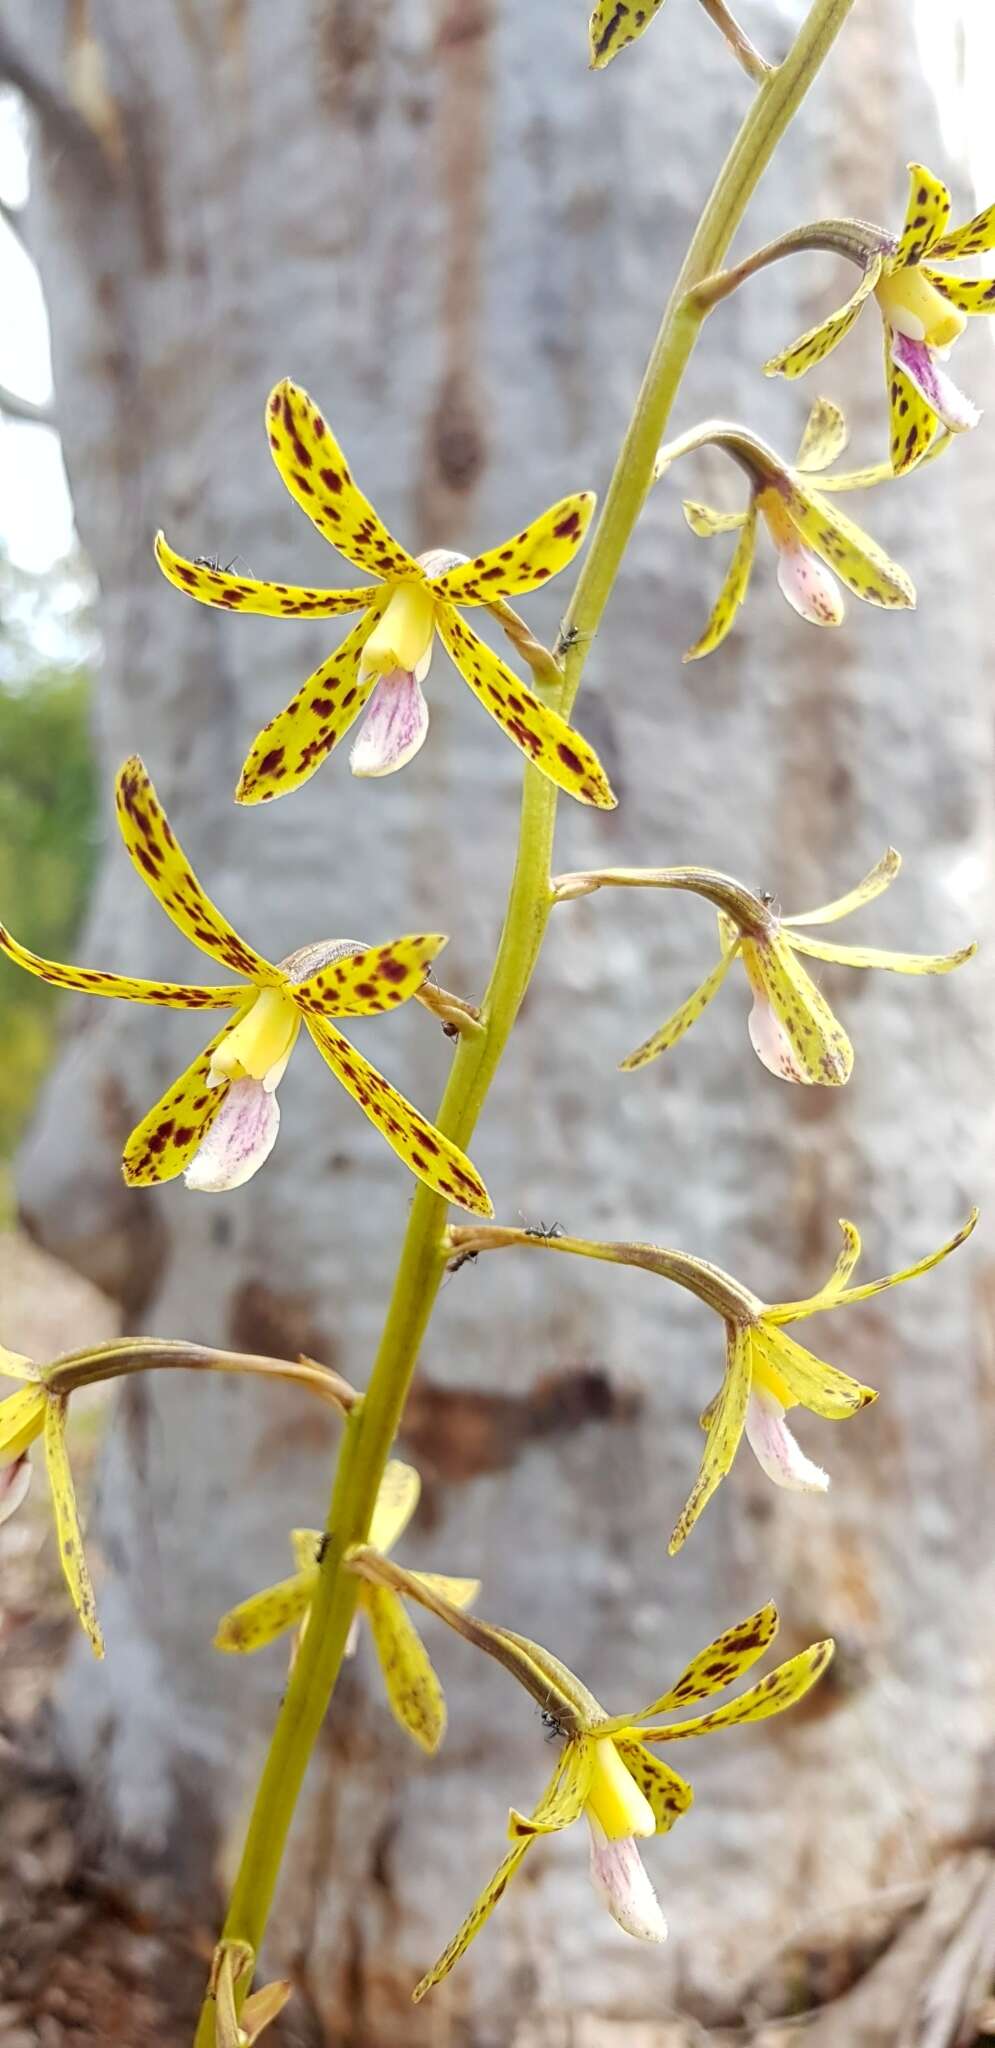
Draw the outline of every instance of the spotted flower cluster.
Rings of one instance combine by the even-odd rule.
[[[472,555],[436,548],[415,556],[399,543],[359,487],[323,412],[287,378],[268,398],[265,428],[277,472],[299,508],[361,580],[333,588],[259,579],[156,540],[157,563],[172,586],[204,606],[280,619],[359,619],[251,743],[235,792],[238,803],[258,806],[303,786],[350,731],[352,774],[375,781],[412,763],[429,734],[425,684],[437,642],[482,709],[540,777],[588,807],[610,811],[617,801],[596,753],[551,700],[570,708],[570,663],[540,647],[507,602],[536,592],[574,560],[595,512],[590,490],[569,493],[500,544]],[[229,978],[215,985],[146,979],[44,959],[0,926],[0,951],[53,987],[147,1006],[226,1013],[219,1029],[129,1135],[122,1158],[127,1185],[146,1188],[181,1177],[195,1193],[233,1192],[248,1182],[271,1155],[280,1125],[278,1090],[303,1027],[325,1066],[440,1208],[434,1251],[444,1257],[443,1204],[487,1219],[494,1211],[478,1170],[445,1130],[430,1123],[337,1028],[419,999],[452,1030],[489,1031],[486,1010],[427,986],[445,936],[420,930],[373,945],[340,936],[306,941],[274,963],[242,937],[201,886],[140,759],[130,758],[117,775],[117,819],[128,856],[173,926]],[[774,1639],[778,1614],[768,1605],[717,1637],[648,1708],[612,1716],[566,1665],[528,1638],[474,1616],[478,1580],[407,1570],[389,1555],[419,1505],[419,1474],[396,1458],[387,1462],[365,1542],[339,1541],[348,1599],[370,1634],[392,1715],[425,1754],[435,1753],[447,1725],[442,1687],[408,1610],[418,1604],[507,1669],[533,1698],[558,1749],[552,1777],[531,1813],[510,1812],[510,1849],[414,1996],[417,2000],[447,1975],[491,1914],[536,1838],[588,1821],[593,1888],[622,1930],[660,1942],[667,1927],[637,1845],[670,1829],[692,1804],[691,1785],[654,1754],[655,1746],[774,1716],[803,1697],[831,1659],[832,1642],[813,1643],[726,1704],[680,1718],[745,1675]],[[871,606],[900,611],[917,602],[911,578],[833,499],[919,468],[980,418],[941,365],[971,315],[995,311],[995,283],[935,267],[995,250],[995,205],[951,230],[947,187],[916,163],[900,236],[860,223],[820,223],[747,261],[745,274],[795,247],[832,248],[859,261],[862,281],[849,301],[765,366],[792,379],[829,356],[874,297],[883,323],[891,421],[889,463],[834,471],[848,434],[838,406],[817,399],[791,463],[743,426],[711,419],[658,450],[654,482],[682,458],[714,446],[746,476],[746,505],[728,512],[686,499],[684,515],[696,536],[737,535],[730,564],[707,625],[684,659],[699,660],[725,641],[748,592],[760,532],[770,538],[780,590],[802,620],[823,628],[842,623],[842,587]],[[620,1247],[477,1226],[481,1246],[524,1242],[650,1268],[692,1291],[722,1319],[727,1347],[724,1379],[700,1418],[706,1439],[699,1472],[669,1543],[675,1554],[730,1469],[743,1437],[776,1485],[810,1493],[830,1483],[787,1426],[794,1407],[840,1421],[876,1398],[876,1391],[821,1360],[787,1333],[801,1319],[860,1302],[931,1270],[972,1233],[975,1212],[955,1237],[911,1266],[860,1286],[850,1284],[861,1248],[857,1228],[842,1221],[843,1246],[826,1284],[811,1296],[769,1304],[711,1262],[646,1246]],[[814,910],[785,916],[774,899],[710,868],[609,869],[559,878],[554,903],[610,886],[649,886],[697,892],[718,911],[719,957],[700,986],[622,1065],[641,1069],[684,1037],[739,961],[752,994],[749,1040],[768,1071],[795,1084],[838,1086],[849,1080],[854,1048],[803,960],[939,976],[970,960],[973,944],[941,956],[833,944],[810,934],[869,904],[896,876],[900,861],[892,849],[855,888]],[[0,1404],[0,1522],[19,1507],[30,1481],[29,1447],[43,1441],[62,1570],[96,1655],[104,1653],[65,1444],[66,1404],[74,1386],[118,1370],[114,1359],[77,1353],[47,1369],[0,1349],[0,1372],[20,1384]],[[290,1630],[296,1653],[309,1626],[334,1528],[293,1530],[294,1573],[243,1600],[217,1624],[218,1649],[253,1653]],[[221,1940],[210,1985],[219,2042],[245,2048],[278,2016],[290,1988],[280,1981],[250,1992],[256,1956],[245,1941]],[[646,31],[663,0],[598,0],[589,22],[591,65],[599,69]],[[362,1396],[318,1367],[204,1356],[197,1363],[297,1376],[363,1426]],[[529,688],[469,620],[501,625],[540,681]],[[709,6],[753,75],[770,70],[719,5]],[[130,1370],[144,1342],[160,1363],[169,1346],[128,1339]],[[387,1443],[373,1431],[379,1473]]]

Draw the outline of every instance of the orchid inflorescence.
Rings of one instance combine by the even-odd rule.
[[[842,1220],[843,1246],[827,1282],[812,1295],[769,1304],[710,1260],[652,1244],[578,1239],[556,1231],[444,1223],[448,1204],[489,1219],[492,1201],[464,1149],[480,1102],[431,1124],[346,1040],[337,1023],[420,1001],[472,1050],[496,1030],[497,977],[480,1007],[429,982],[444,937],[421,931],[373,945],[346,937],[306,941],[274,963],[241,937],[202,887],[137,756],[117,776],[117,818],[128,856],[174,926],[232,978],[218,985],[151,980],[45,960],[0,927],[0,950],[53,987],[155,1007],[231,1013],[127,1140],[122,1161],[127,1185],[147,1188],[181,1176],[193,1192],[233,1192],[264,1166],[280,1127],[277,1091],[303,1024],[323,1061],[420,1184],[413,1227],[425,1231],[427,1304],[449,1259],[510,1247],[638,1266],[693,1292],[724,1323],[726,1373],[700,1417],[706,1440],[699,1472],[669,1543],[679,1550],[746,1441],[775,1485],[824,1493],[829,1476],[803,1452],[784,1419],[797,1406],[830,1421],[853,1416],[877,1394],[786,1334],[796,1321],[858,1303],[932,1269],[972,1233],[976,1212],[946,1244],[907,1268],[861,1286],[849,1284],[862,1246],[854,1224]],[[214,1640],[222,1652],[253,1653],[293,1631],[290,1688],[334,1684],[339,1655],[355,1648],[360,1615],[370,1632],[392,1715],[426,1755],[436,1751],[447,1726],[442,1687],[408,1610],[419,1605],[501,1665],[531,1694],[558,1746],[552,1778],[530,1814],[511,1811],[511,1849],[414,1997],[443,1980],[487,1919],[533,1842],[587,1817],[594,1888],[625,1932],[655,1942],[667,1928],[636,1843],[670,1829],[692,1804],[691,1788],[652,1748],[779,1713],[802,1697],[828,1665],[831,1641],[802,1650],[725,1706],[662,1722],[725,1689],[763,1655],[778,1626],[772,1603],[718,1636],[648,1708],[612,1717],[556,1656],[517,1632],[476,1618],[477,1580],[409,1570],[389,1556],[418,1507],[421,1479],[412,1466],[387,1456],[418,1349],[404,1330],[394,1381],[379,1360],[365,1395],[308,1359],[291,1364],[166,1340],[129,1338],[42,1365],[0,1350],[0,1373],[21,1383],[0,1405],[0,1522],[19,1508],[30,1480],[29,1446],[43,1439],[62,1571],[95,1654],[104,1652],[64,1436],[74,1388],[150,1368],[239,1371],[298,1385],[336,1408],[344,1424],[339,1470],[351,1520],[291,1532],[295,1571],[223,1615]],[[241,575],[155,539],[157,563],[177,590],[215,609],[281,618],[361,618],[250,745],[235,800],[255,805],[300,788],[362,717],[350,756],[355,776],[381,778],[413,762],[429,732],[424,683],[437,639],[483,708],[547,785],[606,811],[616,800],[593,748],[568,721],[573,652],[592,636],[570,613],[552,653],[509,608],[567,567],[583,543],[596,503],[589,489],[568,494],[502,544],[471,555],[438,548],[415,556],[397,542],[357,485],[325,415],[303,389],[284,378],[266,403],[268,443],[283,483],[319,532],[366,581],[332,590]],[[738,536],[713,615],[685,659],[695,661],[722,645],[747,594],[761,521],[775,550],[779,588],[804,622],[837,627],[845,614],[839,584],[873,607],[905,610],[917,602],[910,576],[832,501],[918,469],[979,419],[938,364],[972,314],[995,311],[995,283],[935,268],[995,248],[995,206],[951,231],[947,188],[916,163],[900,236],[857,222],[815,222],[694,287],[684,304],[701,318],[764,265],[806,247],[844,253],[863,270],[853,298],[765,366],[794,379],[841,343],[873,295],[884,325],[890,408],[890,459],[844,472],[832,467],[847,443],[846,421],[832,400],[816,399],[791,463],[745,426],[711,419],[659,447],[647,487],[708,446],[730,459],[747,479],[747,504],[726,512],[685,499],[686,522],[698,537]],[[784,915],[774,895],[707,867],[606,868],[535,879],[534,931],[550,907],[618,886],[698,894],[718,913],[719,957],[699,986],[621,1065],[629,1073],[653,1063],[688,1033],[738,961],[750,988],[749,1040],[768,1072],[790,1082],[839,1088],[851,1077],[853,1046],[802,959],[917,976],[944,975],[971,959],[972,943],[941,955],[840,945],[810,935],[872,902],[899,873],[893,848],[855,886],[815,910]],[[251,1993],[255,1948],[229,1929],[215,1950],[208,1999],[220,2048],[254,2042],[290,1995],[283,1981]],[[589,21],[591,63],[599,70],[648,28],[663,1],[600,0]],[[744,69],[758,81],[776,77],[720,0],[704,0]],[[533,670],[531,688],[467,621],[468,608],[499,625]],[[506,1013],[509,1031],[538,951],[532,952]]]

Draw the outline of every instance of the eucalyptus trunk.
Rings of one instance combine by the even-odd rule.
[[[446,929],[445,984],[473,998],[493,956],[514,846],[520,764],[440,657],[432,674],[429,744],[402,776],[357,784],[338,755],[299,794],[260,813],[229,800],[247,743],[334,642],[334,625],[232,619],[183,602],[155,570],[153,534],[287,580],[335,582],[336,566],[274,475],[261,417],[269,386],[288,373],[319,397],[368,493],[412,549],[492,543],[566,490],[605,485],[669,283],[751,89],[702,10],[680,0],[603,76],[585,70],[584,0],[340,0],[34,9],[30,50],[17,0],[0,0],[0,23],[25,49],[0,63],[35,105],[31,234],[51,313],[58,416],[82,539],[100,579],[105,655],[97,714],[106,788],[123,756],[140,751],[204,884],[268,957],[322,937]],[[589,1896],[581,1831],[538,1849],[448,1986],[414,2012],[407,1996],[500,1856],[508,1801],[526,1806],[549,1770],[537,1717],[503,1675],[453,1639],[433,1640],[450,1704],[450,1734],[435,1763],[421,1762],[388,1719],[367,1645],[337,1695],[286,1867],[268,1960],[307,1985],[329,2042],[427,2042],[559,2042],[569,2021],[642,2022],[675,2007],[734,2019],[765,1955],[819,1915],[922,1876],[941,1840],[970,1828],[992,1676],[977,1625],[976,1560],[991,1512],[990,1281],[977,1243],[926,1282],[819,1327],[818,1348],[883,1393],[848,1429],[809,1423],[805,1446],[834,1473],[825,1501],[775,1493],[745,1453],[676,1563],[665,1543],[699,1457],[698,1414],[721,1376],[721,1329],[706,1310],[646,1274],[511,1254],[461,1269],[439,1297],[401,1444],[426,1481],[405,1561],[482,1576],[482,1611],[549,1644],[614,1710],[653,1696],[708,1637],[773,1594],[783,1614],[784,1654],[830,1631],[841,1651],[809,1710],[689,1752],[695,1812],[648,1857],[673,1929],[665,1951],[625,1942]],[[561,804],[559,868],[701,861],[804,907],[847,888],[894,841],[907,872],[865,919],[870,942],[938,950],[989,932],[993,583],[982,567],[995,490],[986,425],[940,464],[853,508],[919,581],[917,616],[853,607],[840,634],[811,633],[780,602],[768,560],[724,650],[684,670],[724,561],[684,528],[678,497],[726,474],[696,459],[654,493],[627,558],[576,707],[621,799],[612,816]],[[858,1221],[872,1267],[885,1272],[939,1243],[992,1184],[991,975],[985,958],[945,981],[826,973],[859,1055],[845,1091],[786,1089],[753,1060],[735,980],[681,1047],[644,1072],[620,1077],[615,1065],[702,976],[714,957],[714,919],[695,899],[609,892],[556,910],[537,978],[472,1147],[502,1218],[676,1244],[720,1262],[769,1299],[809,1292],[835,1257],[839,1214]],[[288,1567],[287,1530],[323,1519],[334,1434],[300,1397],[202,1381],[129,1386],[117,1395],[93,1511],[108,1662],[71,1657],[57,1700],[66,1758],[85,1776],[124,1866],[171,1856],[195,1899],[229,1870],[286,1671],[283,1646],[242,1662],[210,1648],[220,1612]],[[223,1201],[122,1186],[121,1141],[199,1042],[189,1017],[79,1001],[21,1161],[22,1208],[38,1238],[117,1297],[128,1328],[323,1360],[363,1383],[411,1194],[407,1176],[306,1048],[287,1073],[280,1144],[260,1177]],[[740,252],[809,216],[900,214],[907,153],[945,166],[901,0],[856,14],[758,194]],[[887,445],[878,335],[870,316],[811,388],[764,383],[759,364],[831,302],[833,258],[811,254],[761,276],[709,321],[671,431],[715,412],[758,428],[790,455],[816,390],[846,401],[861,460]],[[188,977],[189,952],[139,885],[112,832],[80,959],[136,973]],[[415,1004],[356,1038],[426,1112],[439,1099],[451,1048]],[[797,0],[749,8],[754,40],[776,56],[804,10]],[[569,578],[526,606],[548,639],[566,605]],[[983,344],[965,340],[963,370],[983,398],[992,370]]]

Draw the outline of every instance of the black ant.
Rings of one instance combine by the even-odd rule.
[[[563,1237],[565,1233],[559,1222],[555,1221],[548,1226],[540,1219],[536,1225],[525,1225],[524,1235],[528,1238],[546,1242],[550,1242]]]
[[[464,1266],[476,1263],[480,1255],[479,1251],[474,1249],[467,1249],[458,1252],[447,1264],[446,1271],[447,1277],[451,1278]]]
[[[239,561],[244,559],[240,554],[236,554],[230,561],[223,563],[218,555],[199,555],[194,558],[194,565],[204,568],[214,573],[227,574],[232,572]],[[246,570],[251,580],[251,573],[246,563]]]
[[[561,1740],[565,1738],[566,1731],[557,1717],[548,1709],[540,1708],[539,1712],[545,1735],[547,1741]]]
[[[584,633],[575,625],[568,625],[561,623],[554,651],[554,658],[560,658],[582,640],[590,640],[594,636],[589,633]]]

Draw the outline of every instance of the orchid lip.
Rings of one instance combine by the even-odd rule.
[[[243,1186],[259,1170],[271,1153],[279,1131],[280,1113],[274,1085],[267,1087],[268,1076],[262,1080],[246,1077],[230,1082],[222,1105],[189,1163],[184,1176],[187,1187],[195,1192],[222,1193]]]
[[[418,671],[398,668],[380,676],[375,687],[364,719],[350,755],[350,765],[353,775],[364,778],[376,778],[396,772],[414,757],[424,744],[429,729],[429,714]],[[424,674],[431,651],[430,646],[420,673]]]

